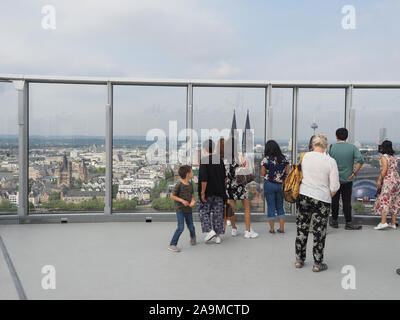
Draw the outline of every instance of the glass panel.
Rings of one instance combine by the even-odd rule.
[[[272,119],[268,122],[272,124],[272,138],[279,144],[282,151],[289,161],[291,161],[292,121],[292,103],[293,89],[289,88],[272,88],[272,100],[271,98],[272,111],[269,113],[272,114]],[[285,214],[290,215],[291,213],[291,204],[285,201],[284,202],[284,206]]]
[[[0,82],[0,110],[1,114],[0,121],[0,214],[17,214],[18,196],[18,188],[19,180],[18,171],[19,167],[18,162],[18,93],[13,84],[11,83]]]
[[[355,129],[355,145],[359,147],[364,157],[365,163],[355,178],[353,189],[353,210],[354,214],[373,214],[373,209],[377,191],[376,184],[377,179],[380,173],[380,159],[381,155],[378,151],[378,145],[384,140],[388,140],[392,141],[394,150],[399,158],[400,142],[398,134],[398,130],[400,115],[400,109],[399,105],[400,97],[400,90],[393,89],[358,89],[353,91],[353,109],[352,114],[354,119]]]
[[[107,101],[107,90],[105,86],[83,85],[37,84],[30,84],[30,105],[29,116],[30,120],[29,155],[29,213],[78,212],[104,212],[105,180],[105,107]]]
[[[172,158],[177,152],[173,153],[175,141],[177,149],[183,148],[183,138],[177,143],[177,134],[185,128],[186,110],[186,88],[174,87],[114,86],[114,110],[113,190],[113,212],[130,212],[134,211],[143,212],[174,212],[174,202],[169,196],[175,184],[179,179],[178,172],[179,166],[184,162],[180,157]],[[159,146],[166,149],[157,151],[152,148],[157,146],[155,139],[150,136],[154,134],[158,138]],[[163,140],[166,145],[162,146]]]
[[[344,126],[345,112],[345,93],[344,89],[299,89],[298,106],[298,159],[302,151],[303,152],[307,151],[310,138],[315,133],[322,133],[326,135],[328,139],[328,143],[332,144],[336,142],[336,138],[335,133],[337,129]]]
[[[254,150],[254,156],[252,160],[249,156],[248,161],[254,171],[256,179],[248,185],[248,189],[251,206],[251,212],[264,212],[263,180],[260,174],[260,163],[263,157],[264,141],[265,101],[265,89],[233,88],[194,88],[193,108],[194,112],[194,129],[198,136],[197,144],[194,145],[194,153],[199,155],[201,147],[201,143],[208,138],[207,134],[202,135],[201,130],[206,129],[210,130],[215,129],[218,131],[210,132],[213,139],[217,144],[220,137],[228,138],[231,131],[234,114],[236,119],[236,123],[239,135],[239,149],[243,152],[243,135],[245,130],[247,117],[248,115],[249,125],[250,129],[246,144],[253,140],[253,145],[247,146],[248,151]],[[242,211],[243,209],[241,201],[237,201],[237,211]],[[198,173],[198,156],[197,159],[196,173]],[[253,134],[254,140],[250,135]]]

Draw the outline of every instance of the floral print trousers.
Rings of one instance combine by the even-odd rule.
[[[295,243],[296,262],[304,262],[306,258],[306,252],[308,236],[311,222],[312,223],[313,235],[313,254],[315,266],[323,262],[325,242],[327,229],[328,220],[331,208],[331,204],[320,201],[300,194],[297,204],[298,208],[298,211],[296,215],[297,235]]]

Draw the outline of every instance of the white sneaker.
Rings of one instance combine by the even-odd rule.
[[[390,227],[395,230],[397,229],[397,228],[396,224],[392,225],[394,224],[391,224]]]
[[[216,234],[214,230],[212,230],[206,234],[205,241],[209,241],[216,236]]]
[[[231,221],[229,220],[227,220],[227,226],[231,226]]]
[[[233,237],[234,235],[234,237],[238,235],[238,229],[236,228],[237,229],[232,228],[231,233]]]
[[[386,228],[390,226],[386,223],[382,224],[383,223],[379,223],[376,227],[373,228],[376,230],[381,230]]]
[[[259,235],[251,229],[249,230],[251,231],[247,231],[247,229],[244,234],[244,237],[247,239],[251,238],[255,238]]]
[[[216,238],[215,236],[215,240],[216,244],[220,244],[222,240],[221,239],[218,235]]]

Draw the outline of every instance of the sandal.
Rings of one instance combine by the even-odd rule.
[[[269,233],[274,234],[275,234],[275,230],[269,230]]]
[[[295,263],[295,267],[298,268],[302,268],[304,265],[304,261],[298,261]]]
[[[285,231],[283,230],[277,229],[277,232],[280,233],[285,233]]]
[[[315,272],[319,272],[327,270],[328,268],[327,264],[323,263],[321,263],[317,265],[314,265],[312,271]]]

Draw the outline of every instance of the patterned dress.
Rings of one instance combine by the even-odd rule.
[[[397,170],[398,166],[398,159],[394,155],[392,156],[385,154],[383,156],[387,159],[388,163],[388,169],[386,174],[383,180],[381,192],[377,197],[374,207],[374,213],[382,215],[383,214],[389,215],[394,214],[400,214],[400,178],[399,174]]]
[[[245,185],[241,185],[237,183],[235,171],[240,165],[234,161],[233,159],[232,164],[227,164],[225,165],[226,173],[226,194],[228,199],[235,200],[241,200],[249,198],[247,186]]]

